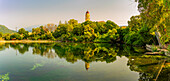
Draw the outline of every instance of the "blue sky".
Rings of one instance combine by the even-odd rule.
[[[91,16],[91,20],[94,21],[104,21],[111,20],[118,24],[119,25],[127,25],[127,21],[129,20],[131,16],[136,15],[140,14],[139,13],[137,10],[137,3],[134,2],[134,0],[0,0],[0,24],[5,25],[10,28],[13,29],[15,29],[15,27],[28,27],[28,26],[44,24],[50,23],[59,24],[57,23],[61,20],[63,22],[67,21],[71,19],[75,19],[79,21],[80,23],[85,21],[85,13],[88,9],[89,11]]]

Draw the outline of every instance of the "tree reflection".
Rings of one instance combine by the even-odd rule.
[[[106,43],[106,46],[102,46],[101,44],[95,44],[89,43],[91,44],[59,44],[61,45],[57,44],[54,47],[55,51],[61,59],[62,58],[66,58],[67,61],[73,63],[77,61],[78,60],[84,60],[82,61],[89,63],[89,62],[98,61],[102,61],[100,62],[106,61],[108,63],[115,61],[116,59],[118,48],[116,48],[110,47],[110,44],[107,45]]]
[[[6,50],[5,49],[5,45],[4,47],[5,44],[4,43],[0,43],[0,51]]]
[[[127,65],[131,67],[129,67],[130,69],[130,70],[134,71],[139,72],[139,81],[150,81],[158,79],[156,80],[159,81],[169,81],[170,79],[168,78],[170,75],[170,67],[168,67],[168,61],[166,60],[165,62],[165,66],[163,62],[165,61],[164,60],[168,58],[165,57],[153,56],[148,57],[150,56],[145,57],[139,56],[141,57],[137,56],[139,57],[135,56],[131,56],[130,55],[129,60]],[[161,66],[163,66],[163,68],[161,71]],[[160,70],[160,74],[159,72]]]
[[[18,50],[20,54],[24,54],[29,51],[30,47],[32,50],[32,54],[35,55],[39,55],[46,58],[53,59],[57,57],[62,58],[64,58],[67,62],[74,63],[80,60],[84,61],[84,66],[87,71],[90,67],[90,63],[93,62],[99,62],[97,61],[109,63],[116,61],[116,56],[123,57],[121,56],[125,56],[129,59],[127,64],[132,72],[133,71],[139,72],[139,81],[148,81],[156,79],[157,75],[158,76],[157,80],[160,81],[170,81],[170,71],[170,59],[166,57],[158,56],[143,56],[144,52],[146,51],[144,47],[137,47],[118,44],[114,44],[102,43],[43,43],[30,43],[26,44],[12,43],[10,44],[0,44],[0,51],[5,50],[5,48],[9,48],[10,47],[16,50],[17,52]],[[32,70],[37,69],[35,68],[40,67],[44,65],[37,64],[33,66]],[[166,60],[163,66],[164,66],[160,73],[159,72],[161,65],[165,59],[167,59]]]
[[[13,43],[9,44],[5,44],[5,48],[6,47],[9,47],[10,44],[10,47],[18,51],[19,51],[20,54],[24,54],[29,51],[30,53],[29,48],[33,49],[32,50],[32,54],[35,55],[39,55],[46,58],[53,59],[57,57],[62,58],[64,58],[67,62],[74,63],[80,60],[84,61],[85,65],[85,69],[87,69],[87,71],[90,67],[90,63],[93,62],[99,62],[97,61],[109,63],[116,61],[116,56],[122,57],[120,56],[127,56],[125,57],[129,58],[128,65],[132,71],[136,71],[140,73],[141,81],[143,78],[148,79],[153,78],[154,74],[156,73],[155,69],[158,69],[160,63],[162,62],[161,59],[155,59],[139,57],[146,51],[144,47],[140,47],[129,46],[118,44],[98,43],[30,43],[26,44]],[[4,48],[4,45],[2,45],[3,46]]]

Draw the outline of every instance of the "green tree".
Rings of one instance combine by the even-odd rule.
[[[165,23],[167,19],[168,19],[170,15],[169,16],[170,12],[169,14],[170,6],[170,1],[168,0],[136,0],[134,1],[138,2],[138,9],[140,13],[140,15],[144,24],[151,28],[150,32],[151,31],[155,31],[155,33],[157,37],[158,42],[160,47],[164,47],[164,45],[166,41],[167,37],[165,36],[167,35],[165,30],[167,26]]]
[[[104,25],[107,23],[105,22],[96,22],[97,28],[95,29],[95,33],[99,32],[101,35],[107,33],[107,29]]]
[[[70,19],[68,22],[69,24],[74,26],[78,25],[78,21],[73,19]]]
[[[19,33],[15,33],[11,35],[10,38],[11,39],[21,39],[21,37]]]
[[[5,34],[4,37],[5,40],[10,40],[11,35],[9,34]]]
[[[80,25],[82,24],[77,24],[79,25],[75,26],[72,33],[77,36],[80,36],[84,34],[84,26]]]
[[[21,41],[23,39],[27,39],[29,37],[28,32],[29,31],[27,31],[23,28],[21,28],[21,30],[20,28],[18,32],[21,36]]]
[[[33,28],[32,31],[33,34],[37,35],[41,33],[41,29],[39,28]]]
[[[111,31],[113,28],[118,29],[119,27],[119,26],[110,20],[108,20],[105,25],[105,27],[107,28],[107,32],[110,28]]]
[[[45,32],[45,31],[42,25],[41,27],[40,25],[41,35],[46,33]]]
[[[58,26],[53,34],[54,37],[57,38],[61,36],[62,34],[66,34],[68,32],[67,28],[69,28],[67,26],[69,25],[63,24],[62,24]]]
[[[21,29],[20,28],[18,32],[19,34],[23,34],[27,31],[23,28],[22,28]]]
[[[128,26],[131,32],[132,31],[139,31],[140,27],[141,29],[142,23],[140,15],[136,15],[138,16],[132,16],[130,19],[130,21],[128,21]]]
[[[0,39],[3,35],[0,31]]]

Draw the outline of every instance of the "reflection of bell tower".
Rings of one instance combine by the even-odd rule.
[[[87,11],[85,17],[85,21],[90,21],[90,15],[89,11]]]
[[[86,62],[85,63],[85,67],[88,72],[89,67],[90,69],[90,64]]]

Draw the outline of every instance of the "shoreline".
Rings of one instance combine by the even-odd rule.
[[[0,40],[0,43],[51,43],[56,42],[58,41],[46,40]]]

